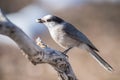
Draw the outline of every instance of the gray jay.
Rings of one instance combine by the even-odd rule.
[[[38,19],[37,20],[38,23],[42,23],[45,24],[49,31],[51,36],[55,42],[65,49],[67,50],[65,51],[67,51],[73,48],[74,47],[76,47],[84,49],[90,53],[95,60],[107,70],[112,71],[113,69],[103,58],[98,55],[99,50],[95,47],[89,39],[81,32],[71,24],[56,16],[51,15],[47,15],[42,18]]]

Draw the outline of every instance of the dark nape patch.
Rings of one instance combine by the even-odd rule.
[[[55,16],[51,19],[54,21],[58,23],[63,23],[61,22],[65,21],[60,18],[56,16]]]

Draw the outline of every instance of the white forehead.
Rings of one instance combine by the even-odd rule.
[[[43,20],[50,19],[54,16],[52,15],[47,15],[42,18],[45,19]]]

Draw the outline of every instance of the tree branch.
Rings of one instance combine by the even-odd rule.
[[[45,44],[39,39],[37,39],[37,43],[39,45],[36,45],[36,43],[32,40],[19,28],[8,20],[3,12],[3,11],[0,10],[0,34],[5,35],[9,37],[15,41],[18,45],[21,50],[28,56],[28,58],[34,65],[43,63],[47,63],[51,65],[58,73],[58,74],[61,78],[63,80],[77,80],[77,79],[74,73],[68,60],[65,55],[61,53],[62,52],[56,50],[49,47]]]

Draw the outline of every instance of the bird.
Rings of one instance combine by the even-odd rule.
[[[64,51],[67,52],[73,48],[75,47],[83,49],[87,51],[102,67],[111,72],[112,70],[113,72],[113,70],[112,66],[105,61],[98,53],[99,53],[99,51],[87,37],[88,36],[86,36],[80,31],[70,23],[57,16],[56,16],[49,14],[42,17],[43,18],[36,19],[36,22],[44,24],[48,29],[49,32],[53,40],[59,45],[66,50]]]

